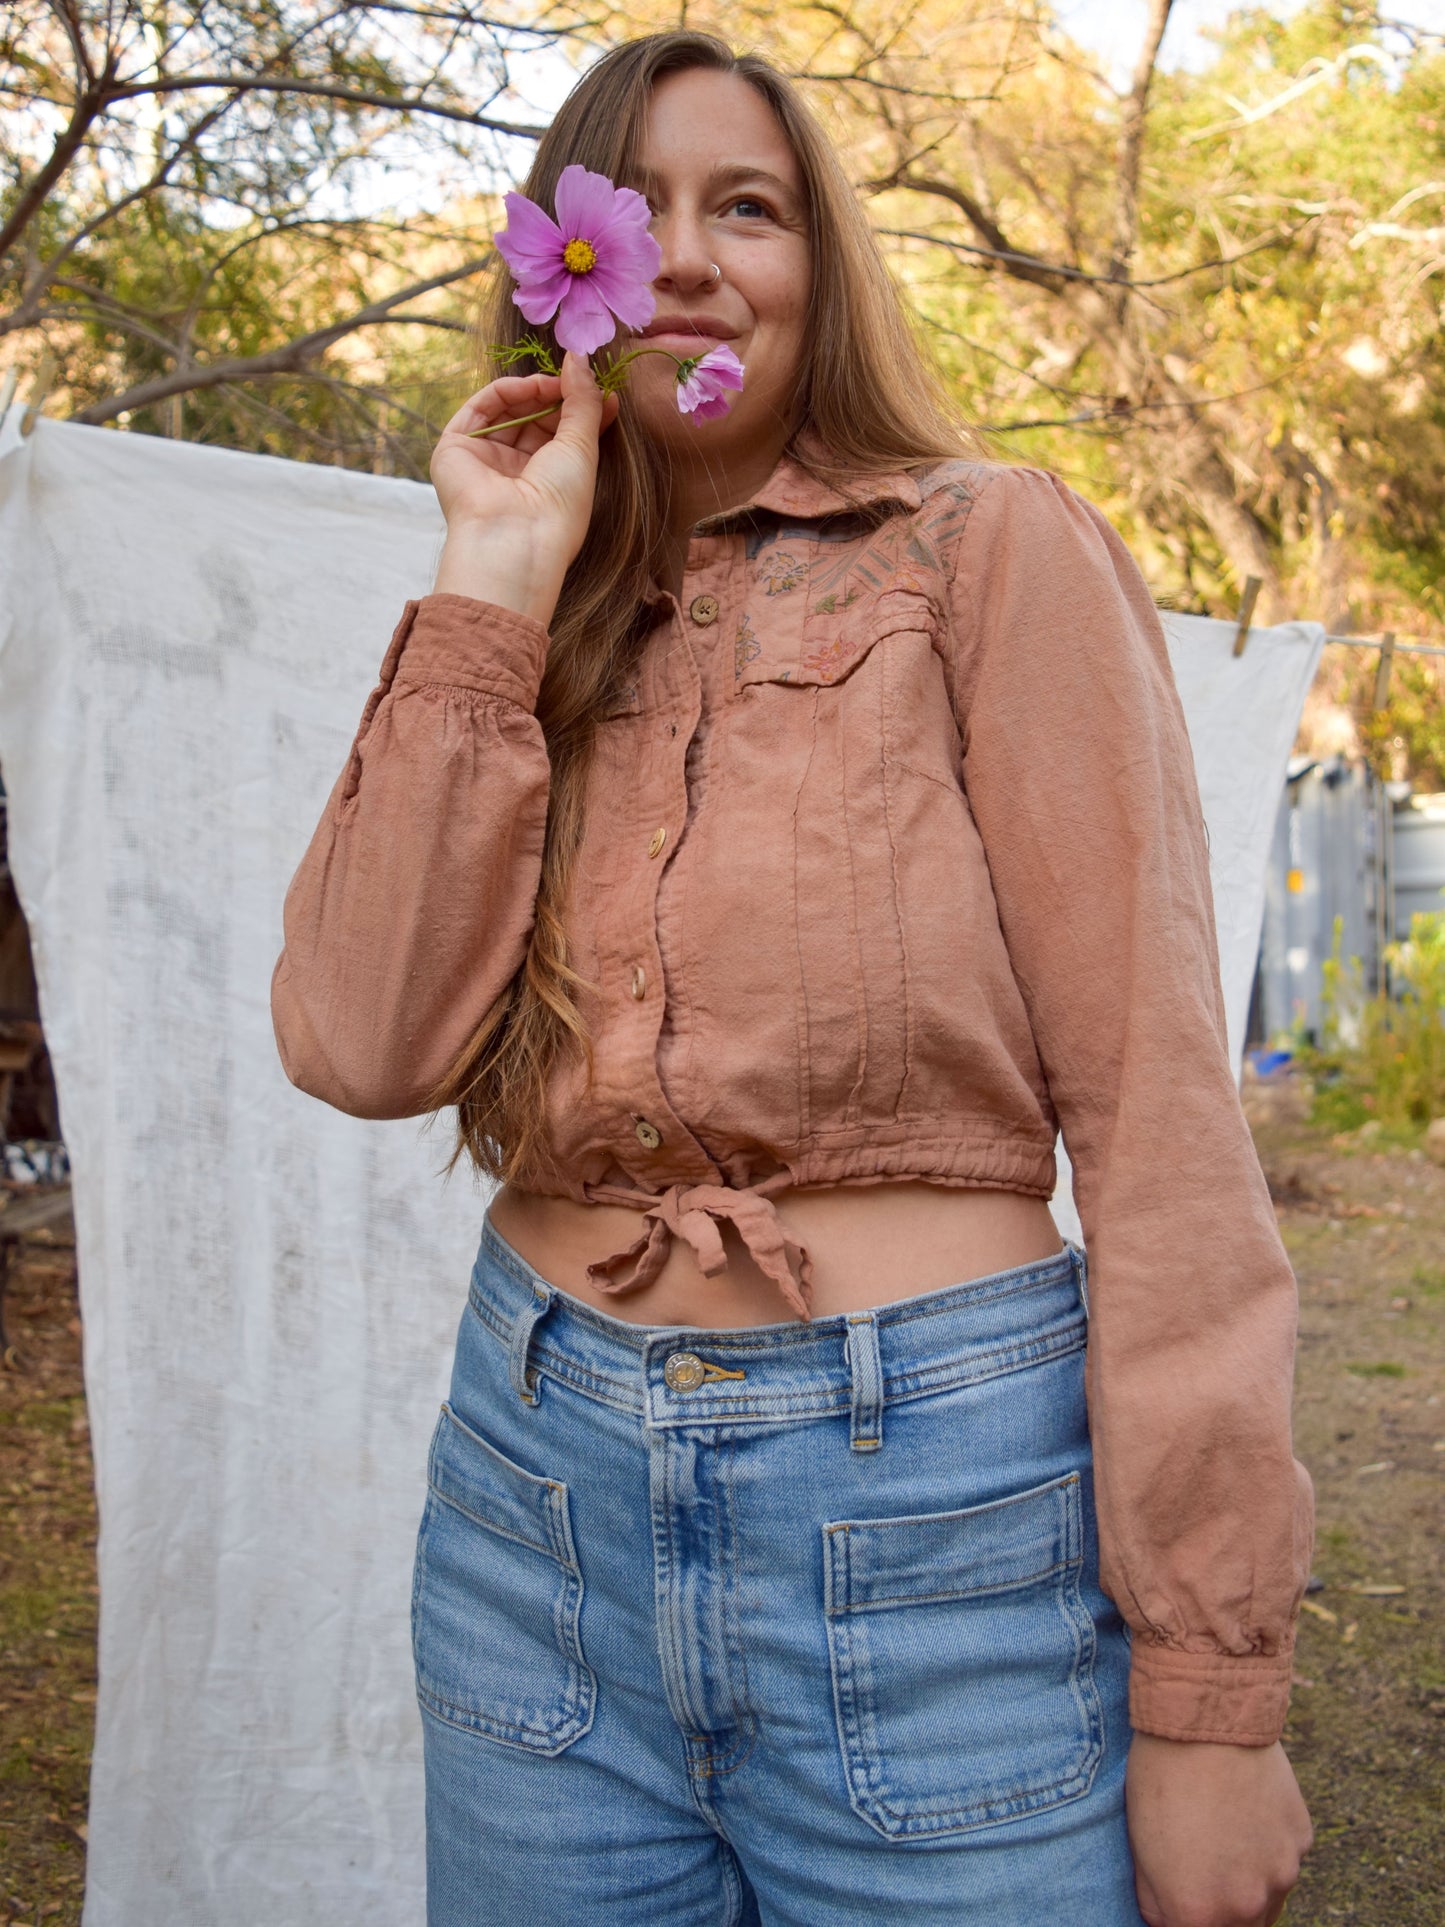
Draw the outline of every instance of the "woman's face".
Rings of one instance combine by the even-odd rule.
[[[711,465],[780,452],[792,423],[811,287],[811,267],[801,175],[791,148],[767,101],[751,85],[734,75],[693,69],[666,77],[653,90],[637,180],[655,212],[652,230],[661,247],[654,318],[645,333],[650,342],[683,359],[725,342],[745,365],[745,383],[725,417],[698,425],[678,413],[674,363],[650,354],[634,364],[628,381],[633,406],[650,437],[677,453],[703,452]]]

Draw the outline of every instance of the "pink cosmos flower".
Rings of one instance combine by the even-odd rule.
[[[517,283],[512,299],[527,321],[541,325],[556,316],[555,335],[562,348],[588,354],[612,340],[618,323],[631,330],[645,326],[656,310],[651,285],[660,265],[661,249],[649,230],[651,211],[642,194],[616,186],[605,176],[573,163],[561,171],[555,195],[556,222],[528,198],[513,192],[504,197],[509,225],[492,238]]]
[[[743,365],[732,350],[725,345],[719,345],[698,358],[681,364],[678,376],[677,399],[679,411],[697,421],[719,418],[727,413],[730,406],[730,391],[742,390],[744,378]]]

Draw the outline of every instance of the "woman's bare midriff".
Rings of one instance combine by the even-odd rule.
[[[786,1231],[812,1253],[814,1317],[865,1309],[1053,1256],[1064,1247],[1046,1200],[1004,1190],[945,1187],[920,1180],[864,1186],[806,1187],[779,1193],[773,1201]],[[728,1269],[711,1277],[703,1274],[689,1246],[675,1237],[662,1273],[646,1287],[619,1294],[600,1291],[586,1267],[630,1245],[639,1236],[641,1216],[627,1207],[582,1203],[505,1187],[494,1197],[489,1213],[496,1230],[539,1275],[569,1294],[615,1317],[643,1324],[723,1329],[782,1322],[794,1316],[775,1284],[755,1266],[730,1223],[721,1224]]]

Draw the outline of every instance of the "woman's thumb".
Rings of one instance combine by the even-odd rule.
[[[572,446],[590,459],[595,459],[604,399],[586,355],[569,350],[564,357],[561,374],[562,409],[554,440]]]

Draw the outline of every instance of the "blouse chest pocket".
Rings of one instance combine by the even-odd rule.
[[[754,587],[739,612],[734,639],[734,681],[738,693],[764,683],[824,688],[842,683],[855,675],[884,639],[895,638],[903,649],[913,639],[921,656],[932,652],[937,620],[935,608],[922,590],[906,587],[880,587],[870,590],[851,581],[823,594],[814,594],[804,579],[791,592]]]

